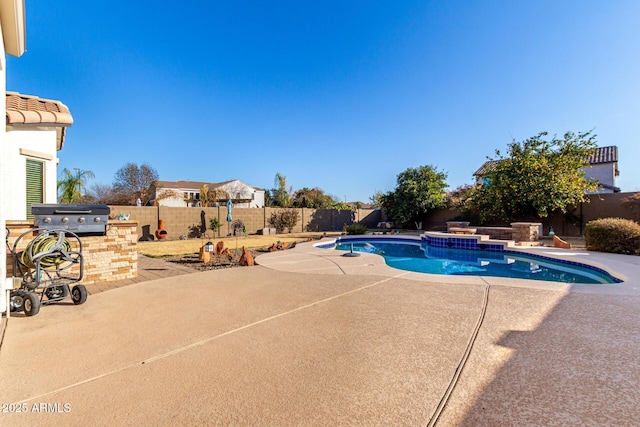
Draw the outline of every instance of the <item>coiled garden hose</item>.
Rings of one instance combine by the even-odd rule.
[[[37,237],[29,243],[20,256],[20,262],[30,268],[35,268],[36,259],[40,261],[40,266],[44,268],[56,266],[62,264],[65,260],[65,254],[71,251],[71,242],[65,238],[62,232],[60,236],[44,234]]]

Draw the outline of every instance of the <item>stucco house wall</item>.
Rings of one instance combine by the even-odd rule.
[[[5,250],[0,250],[0,313],[5,313],[7,310],[7,295],[10,284],[6,281],[7,274],[6,263],[7,259]],[[10,173],[0,162],[0,207],[6,205],[10,196],[4,192],[5,184],[9,178]],[[4,46],[4,42],[0,42],[0,89],[3,93],[6,89],[6,54]],[[2,209],[0,209],[0,234],[3,245],[6,238],[6,233],[5,229],[6,223],[6,217]],[[5,146],[6,133],[0,131],[0,148]],[[6,114],[6,106],[4,102],[0,102],[0,113],[3,118]],[[3,147],[0,151],[0,158],[4,159],[5,155]],[[2,28],[0,28],[0,39],[2,36]],[[0,27],[5,24],[0,21]],[[0,330],[2,325],[0,323]]]
[[[260,208],[264,207],[264,190],[258,189],[247,184],[239,180],[235,180],[223,184],[221,187],[223,189],[231,196],[232,200],[251,200],[248,202],[244,202],[234,203],[234,207],[243,208]]]
[[[616,170],[615,163],[604,163],[602,164],[596,164],[584,169],[586,177],[592,179],[599,181],[600,185],[597,193],[614,193]]]
[[[8,54],[19,58],[26,50],[26,33],[24,0],[1,0],[0,5],[0,94],[6,92],[6,55]],[[2,250],[0,254],[0,313],[5,313],[7,309],[7,290],[11,288],[12,283],[7,282],[6,259],[6,251]],[[11,200],[4,190],[6,186],[5,182],[9,179],[10,171],[5,167],[5,153],[3,148],[1,152],[0,165],[0,206],[5,206]],[[6,219],[4,211],[0,209],[0,237],[4,245]],[[0,136],[0,147],[4,147],[6,143],[6,131],[1,131]],[[6,106],[5,102],[0,102],[0,116],[6,117]]]
[[[43,163],[44,182],[43,203],[56,203],[57,197],[57,162],[56,129],[52,127],[14,126],[7,126],[5,141],[2,145],[2,169],[6,176],[2,190],[5,195],[11,202],[0,206],[7,220],[27,220],[26,193],[26,168],[27,158]]]

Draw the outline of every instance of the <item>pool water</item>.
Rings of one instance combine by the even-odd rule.
[[[377,241],[374,239],[364,242],[360,240],[356,242],[338,241],[335,247],[339,250],[348,251],[353,247],[353,252],[363,252],[381,255],[389,266],[402,270],[434,274],[488,276],[539,280],[581,284],[604,284],[619,283],[620,281],[599,268],[576,263],[561,262],[550,258],[508,251],[502,252],[493,252],[433,247],[419,241]]]

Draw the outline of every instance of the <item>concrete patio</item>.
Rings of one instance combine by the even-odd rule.
[[[0,350],[0,402],[17,404],[28,413],[0,413],[3,424],[28,425],[435,425],[493,426],[498,425],[634,425],[640,417],[640,298],[640,257],[565,251],[563,256],[586,258],[626,276],[627,282],[616,285],[566,285],[510,279],[422,275],[391,269],[375,254],[345,259],[337,251],[319,250],[305,243],[295,249],[259,256],[257,267],[200,272],[136,283],[90,296],[85,305],[60,304],[44,307],[36,317],[11,317]]]

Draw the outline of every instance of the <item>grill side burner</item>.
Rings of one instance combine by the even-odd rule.
[[[72,231],[77,234],[105,234],[110,209],[107,205],[87,204],[32,204],[32,212],[34,216],[34,226],[41,230],[59,229]]]

